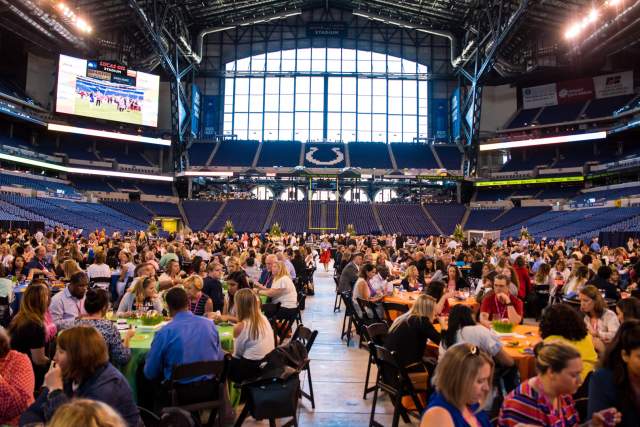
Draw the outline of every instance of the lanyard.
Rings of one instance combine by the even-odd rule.
[[[494,295],[494,297],[497,313],[499,317],[499,318],[495,320],[501,320],[507,318],[508,316],[507,317],[508,308],[504,307],[506,308],[503,310],[500,309],[501,305],[502,305],[498,300],[496,295]]]

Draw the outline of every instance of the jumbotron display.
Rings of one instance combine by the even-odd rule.
[[[58,75],[56,112],[128,123],[132,124],[156,127],[158,118],[159,76],[131,70],[122,65],[111,63],[107,61],[92,61],[64,55],[60,55]]]

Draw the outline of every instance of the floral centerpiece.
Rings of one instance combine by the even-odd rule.
[[[492,322],[492,326],[495,331],[499,333],[510,333],[513,331],[514,325],[513,323],[506,321],[497,320]]]
[[[140,318],[142,325],[149,326],[154,326],[159,324],[163,322],[164,318],[161,314],[153,310],[143,314]]]
[[[158,226],[154,220],[151,220],[148,226],[147,230],[149,234],[153,236],[157,235],[158,231]]]
[[[269,232],[269,236],[273,238],[280,238],[282,235],[282,231],[280,226],[278,222],[275,222],[271,227]]]
[[[528,231],[527,227],[525,227],[523,226],[520,231],[520,239],[523,240],[530,240],[531,238],[531,236],[529,232]]]

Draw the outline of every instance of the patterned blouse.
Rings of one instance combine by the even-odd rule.
[[[555,408],[545,395],[536,390],[531,384],[535,382],[536,386],[540,385],[539,377],[534,378],[521,384],[506,397],[503,403],[498,422],[498,426],[503,427],[512,427],[519,424],[550,427],[571,427],[579,425],[579,415],[575,407],[573,399],[569,394],[558,396],[559,408]]]
[[[92,326],[103,336],[108,348],[110,362],[116,366],[124,366],[131,359],[131,350],[124,346],[119,332],[116,327],[111,321],[104,319],[77,319],[75,322],[75,326]]]

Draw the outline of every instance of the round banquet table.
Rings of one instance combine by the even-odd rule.
[[[383,301],[406,305],[410,307],[412,306],[417,298],[421,293],[421,291],[415,291],[413,292],[398,292],[397,294],[384,297]],[[479,305],[475,298],[476,297],[471,296],[463,300],[456,298],[449,298],[448,301],[449,306],[452,307],[460,304],[468,306],[475,312],[479,307]],[[392,318],[397,317],[397,315],[391,314]]]
[[[141,332],[137,331],[130,341],[131,357],[130,361],[120,370],[128,381],[133,391],[133,396],[137,399],[137,387],[136,374],[141,364],[145,361],[146,355],[150,349],[155,332]],[[217,325],[218,332],[220,339],[222,349],[228,352],[233,352],[233,325],[226,323]],[[229,389],[231,402],[234,407],[239,401],[239,391],[230,384]],[[141,321],[137,319],[128,319],[127,323],[137,326],[141,326]],[[127,332],[121,331],[122,337]]]
[[[505,351],[513,358],[520,374],[521,382],[536,375],[535,366],[535,358],[532,351],[534,346],[541,340],[538,326],[528,325],[516,325],[511,334],[498,334],[504,346]],[[431,356],[435,350],[437,356],[438,346],[429,341],[427,350]],[[435,325],[436,330],[440,331],[440,324]]]

